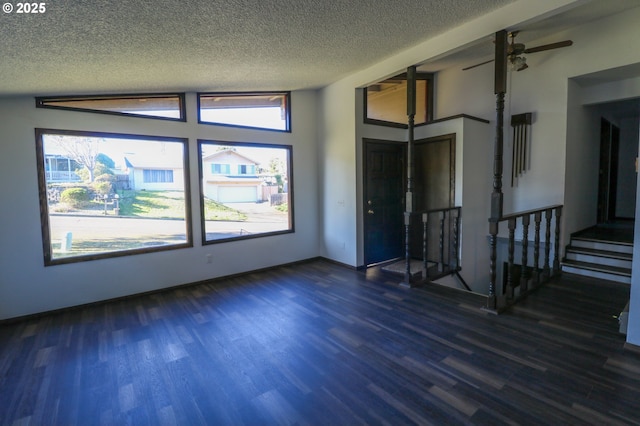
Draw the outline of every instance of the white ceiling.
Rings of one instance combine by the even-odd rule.
[[[180,90],[287,90],[322,87],[348,74],[377,62],[393,53],[509,3],[515,0],[181,0],[126,1],[101,0],[57,0],[47,2],[44,14],[3,13],[0,18],[0,94],[51,94]]]
[[[46,12],[38,14],[3,13],[0,19],[0,95],[51,95],[116,92],[291,90],[322,87],[344,76],[375,63],[404,49],[514,1],[508,0],[228,0],[209,1],[189,0],[118,1],[106,0],[58,0],[46,3]],[[638,0],[596,0],[577,10],[546,23],[531,23],[531,36],[555,29],[572,19],[587,20],[639,4]],[[476,48],[457,53],[452,60],[467,61],[491,54],[491,41],[487,38]]]

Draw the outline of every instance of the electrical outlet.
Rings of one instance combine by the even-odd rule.
[[[206,254],[206,263],[212,263],[212,254]]]

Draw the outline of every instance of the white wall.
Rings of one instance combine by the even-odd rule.
[[[564,231],[567,236],[575,232],[597,224],[597,202],[599,155],[600,123],[600,116],[597,109],[583,106],[582,91],[579,85],[574,81],[570,81],[568,94],[567,119],[570,124],[567,128],[565,198],[564,216],[571,219],[565,221]]]
[[[0,98],[0,191],[4,203],[0,211],[0,320],[189,283],[319,256],[318,222],[319,218],[316,147],[317,91],[292,92],[292,134],[285,133],[202,125],[196,123],[195,94],[187,94],[188,122],[182,123],[78,112],[36,109],[33,97]],[[42,247],[34,128],[47,128],[180,137],[189,138],[190,174],[192,200],[194,247],[183,249],[44,267]],[[206,246],[200,246],[201,230],[199,212],[197,138],[230,141],[288,144],[293,145],[295,233]],[[213,254],[213,263],[206,264],[206,254]]]

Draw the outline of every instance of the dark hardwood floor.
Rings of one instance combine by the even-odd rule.
[[[359,272],[320,260],[210,283],[58,313],[0,326],[0,424],[113,425],[209,424],[224,425],[308,424],[312,425],[399,424],[541,424],[640,424],[640,354],[623,349],[624,341],[615,318],[628,300],[628,286],[566,277],[552,282],[500,317],[481,311],[483,297],[442,287],[403,290],[383,275]]]

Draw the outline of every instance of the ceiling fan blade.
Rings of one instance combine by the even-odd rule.
[[[470,66],[462,69],[463,71],[471,69],[494,61],[494,59],[492,59],[481,63]]]
[[[523,53],[527,54],[559,48],[571,46],[574,43],[570,40],[566,40],[564,41],[558,42],[539,46],[525,49]]]

